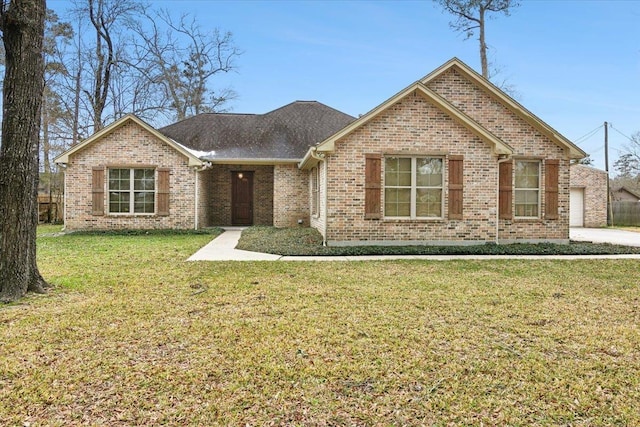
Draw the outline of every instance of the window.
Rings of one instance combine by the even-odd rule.
[[[514,187],[515,195],[515,217],[538,218],[540,210],[540,161],[515,161],[515,183]]]
[[[155,211],[155,169],[109,169],[108,189],[109,193],[109,212],[114,213],[153,214]]]
[[[427,218],[442,218],[443,168],[443,159],[432,157],[385,157],[384,210],[386,217]]]
[[[319,171],[318,167],[311,168],[311,191],[312,201],[311,199],[312,207],[312,215],[317,216],[319,215]]]

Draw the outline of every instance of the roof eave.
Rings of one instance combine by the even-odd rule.
[[[295,165],[300,163],[302,159],[298,158],[297,159],[277,158],[203,158],[200,160],[214,164],[256,165],[270,165],[287,164],[291,164]]]

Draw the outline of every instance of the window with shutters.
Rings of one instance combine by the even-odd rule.
[[[521,160],[515,162],[514,168],[515,168],[514,190],[515,208],[514,216],[517,218],[539,218],[540,212],[540,161],[534,160]]]
[[[108,171],[108,205],[110,214],[151,214],[155,213],[155,196],[156,192],[155,183],[155,170],[152,168],[110,168]]]
[[[443,214],[443,158],[439,157],[385,157],[384,190],[384,214],[386,218],[408,218],[412,219],[425,218],[441,218]]]

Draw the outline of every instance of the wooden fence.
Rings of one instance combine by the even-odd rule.
[[[612,204],[612,225],[640,226],[640,202],[628,201],[614,201]]]

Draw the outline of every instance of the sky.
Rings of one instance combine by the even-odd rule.
[[[449,27],[452,16],[430,1],[263,1],[160,0],[151,2],[154,7],[168,9],[172,15],[192,14],[203,27],[232,32],[237,46],[244,52],[237,60],[238,70],[218,78],[213,87],[232,87],[239,95],[228,107],[236,113],[265,113],[297,100],[315,100],[354,116],[364,114],[453,57],[457,57],[479,72],[480,66],[477,38],[466,38]],[[554,0],[521,0],[510,16],[496,15],[485,24],[490,59],[500,71],[494,82],[505,82],[515,89],[516,99],[528,109],[592,156],[595,167],[605,169],[604,122],[609,122],[609,169],[630,143],[628,138],[640,130],[640,34],[637,29],[640,21],[640,1]],[[49,0],[47,5],[64,18],[69,2],[60,0]]]

